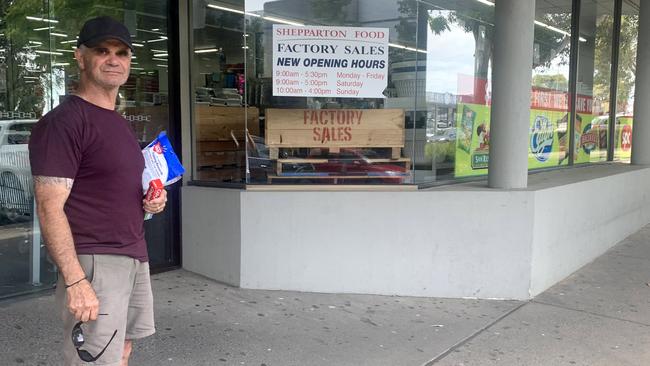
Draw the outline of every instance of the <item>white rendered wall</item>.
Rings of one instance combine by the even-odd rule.
[[[241,286],[247,288],[307,291],[450,297],[523,297],[527,296],[530,271],[530,235],[532,228],[532,206],[525,192],[465,192],[422,191],[418,192],[244,192],[242,200],[243,217]]]
[[[535,225],[533,245],[531,296],[537,295],[602,254],[612,246],[638,230],[650,222],[650,169],[629,167],[625,173],[587,179],[582,181],[535,191]],[[595,168],[580,168],[586,174],[593,172]],[[618,169],[614,165],[609,169]]]
[[[412,296],[529,299],[575,271],[627,236],[650,222],[650,169],[620,165],[606,165],[530,175],[527,190],[498,190],[485,188],[485,183],[453,185],[415,192],[277,192],[243,191],[213,188],[183,187],[183,267],[220,281],[247,288],[342,293],[363,293]]]
[[[192,187],[184,186],[182,190],[182,264],[185,269],[195,272],[224,283],[239,286],[240,279],[241,261],[240,255],[241,231],[240,221],[241,217],[239,190],[228,190],[205,187]]]

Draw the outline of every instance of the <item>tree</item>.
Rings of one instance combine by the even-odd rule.
[[[538,74],[533,77],[533,85],[554,90],[568,90],[568,81],[564,74],[547,75],[543,74]]]
[[[494,44],[494,8],[480,2],[456,0],[452,1],[434,0],[427,2],[418,2],[414,0],[399,0],[400,24],[396,27],[399,34],[414,34],[417,25],[413,25],[412,19],[419,18],[424,14],[424,18],[435,37],[451,30],[453,26],[457,26],[474,37],[474,100],[478,103],[485,103],[486,84],[488,79]],[[565,34],[543,27],[538,26],[535,30],[536,55],[533,66],[544,68],[550,66],[552,62],[567,64],[569,59],[570,38]],[[570,29],[571,21],[571,14],[559,13],[557,14],[545,14],[538,19],[560,29]],[[426,48],[426,36],[419,36],[418,46]],[[420,46],[422,38],[425,43]]]

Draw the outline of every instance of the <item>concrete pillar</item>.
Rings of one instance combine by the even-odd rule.
[[[527,187],[528,169],[528,147],[533,49],[535,0],[498,0],[495,7],[495,28],[493,66],[491,118],[490,127],[490,149],[488,183],[490,188],[523,188]]]
[[[647,61],[650,60],[650,0],[640,1],[639,22],[639,27],[637,49],[634,114],[631,163],[637,165],[646,165],[650,164],[650,63]]]

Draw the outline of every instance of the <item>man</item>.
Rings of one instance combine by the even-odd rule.
[[[127,365],[133,340],[154,334],[153,303],[149,273],[147,249],[144,238],[143,219],[145,212],[158,213],[165,209],[166,191],[159,199],[144,201],[141,183],[144,161],[139,145],[127,121],[114,110],[119,87],[125,83],[129,75],[132,46],[129,32],[124,25],[108,17],[98,17],[85,23],[79,35],[75,57],[80,71],[79,90],[40,120],[33,130],[29,147],[37,210],[46,245],[59,270],[56,298],[64,324],[63,353],[66,365],[84,365],[93,360],[102,365]]]

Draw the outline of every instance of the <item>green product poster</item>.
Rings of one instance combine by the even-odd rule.
[[[606,160],[607,148],[607,119],[589,114],[576,113],[575,130],[575,163],[578,164],[601,161]]]
[[[457,125],[456,151],[455,168],[455,177],[462,177],[482,175],[487,175],[489,143],[489,128],[490,110],[489,106],[469,104],[458,104]]]
[[[455,177],[463,177],[483,175],[487,174],[487,168],[489,160],[490,106],[468,104],[458,104],[458,110],[463,112],[458,114],[455,171]],[[529,153],[528,160],[529,169],[534,169],[568,164],[568,143],[569,135],[567,130],[568,122],[568,112],[544,110],[531,110],[529,125],[528,149]]]
[[[567,126],[568,116],[567,112],[560,111],[540,110],[531,110],[528,149],[529,153],[528,160],[528,169],[535,169],[551,167],[568,164],[568,145]]]

